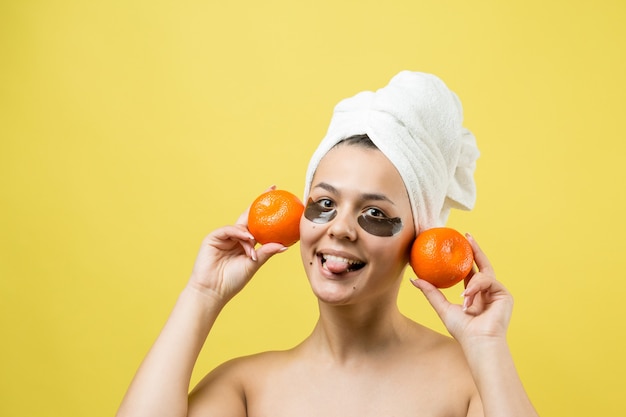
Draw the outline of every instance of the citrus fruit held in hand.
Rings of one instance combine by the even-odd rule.
[[[448,288],[465,279],[471,270],[473,263],[473,252],[470,244],[464,236],[454,229],[445,227],[438,227],[425,230],[418,235],[411,249],[410,264],[418,278],[425,280],[439,288]]]
[[[304,211],[304,207],[301,201],[296,196],[289,192],[284,190],[269,190],[256,198],[250,207],[248,218],[248,229],[257,241],[262,244],[271,243],[279,243],[285,246],[290,246],[297,242],[300,236],[299,231],[300,219]]]

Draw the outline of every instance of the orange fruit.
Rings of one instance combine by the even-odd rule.
[[[250,207],[248,218],[248,229],[257,241],[262,244],[271,243],[279,243],[285,246],[290,246],[297,242],[300,236],[299,229],[300,219],[304,210],[304,206],[300,200],[293,194],[287,191],[274,189],[267,191],[256,198]]]
[[[471,245],[463,235],[454,229],[445,227],[436,227],[424,231],[419,234],[413,244],[410,255],[410,265],[417,276],[439,288],[448,288],[465,279],[471,271],[474,259]]]

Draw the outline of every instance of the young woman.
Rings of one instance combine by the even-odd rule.
[[[246,226],[245,213],[235,225],[223,227],[209,234],[203,241],[190,279],[163,330],[138,371],[119,409],[118,416],[328,416],[536,416],[517,374],[505,339],[512,308],[512,297],[496,279],[490,263],[474,239],[469,235],[477,267],[463,294],[462,305],[450,304],[439,290],[419,279],[413,281],[442,319],[453,338],[435,332],[400,314],[396,301],[412,242],[420,231],[446,220],[448,208],[462,206],[464,196],[473,195],[473,182],[466,179],[473,169],[463,171],[463,152],[471,167],[478,153],[460,149],[474,143],[444,107],[436,106],[426,93],[442,96],[455,112],[460,112],[457,99],[435,76],[403,72],[384,89],[352,98],[338,105],[329,132],[310,162],[306,185],[306,208],[300,224],[300,247],[304,269],[319,305],[319,319],[310,336],[293,349],[234,359],[213,370],[188,394],[192,370],[201,348],[222,308],[239,292],[267,260],[287,248],[271,243],[257,247]],[[407,153],[407,142],[419,141],[420,149]],[[417,113],[414,104],[406,105],[406,97],[423,107]],[[418,126],[406,121],[421,118]],[[445,151],[423,156],[437,148]],[[466,140],[465,146],[449,144]]]

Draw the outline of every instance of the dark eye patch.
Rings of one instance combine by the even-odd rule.
[[[316,202],[311,199],[309,199],[306,207],[304,213],[304,217],[314,223],[321,224],[327,223],[331,221],[336,216],[337,212],[335,208],[328,208],[323,206],[320,202]]]
[[[377,217],[364,213],[357,218],[358,225],[366,232],[375,236],[383,237],[387,237],[395,235],[401,231],[403,227],[402,220],[398,217],[391,218],[383,217]],[[317,202],[309,198],[304,213],[304,217],[310,221],[317,224],[324,224],[333,220],[337,214],[336,208],[332,207],[324,207],[321,201]]]
[[[363,213],[357,220],[361,228],[365,231],[375,236],[384,237],[392,236],[398,233],[402,230],[403,226],[401,219],[399,217],[389,218],[384,218],[374,217]]]

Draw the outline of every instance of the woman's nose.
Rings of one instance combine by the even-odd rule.
[[[351,216],[350,213],[345,212],[343,213],[338,213],[336,217],[332,220],[328,230],[329,235],[336,238],[341,239],[346,239],[351,241],[355,240],[357,236],[356,225],[356,219]]]

